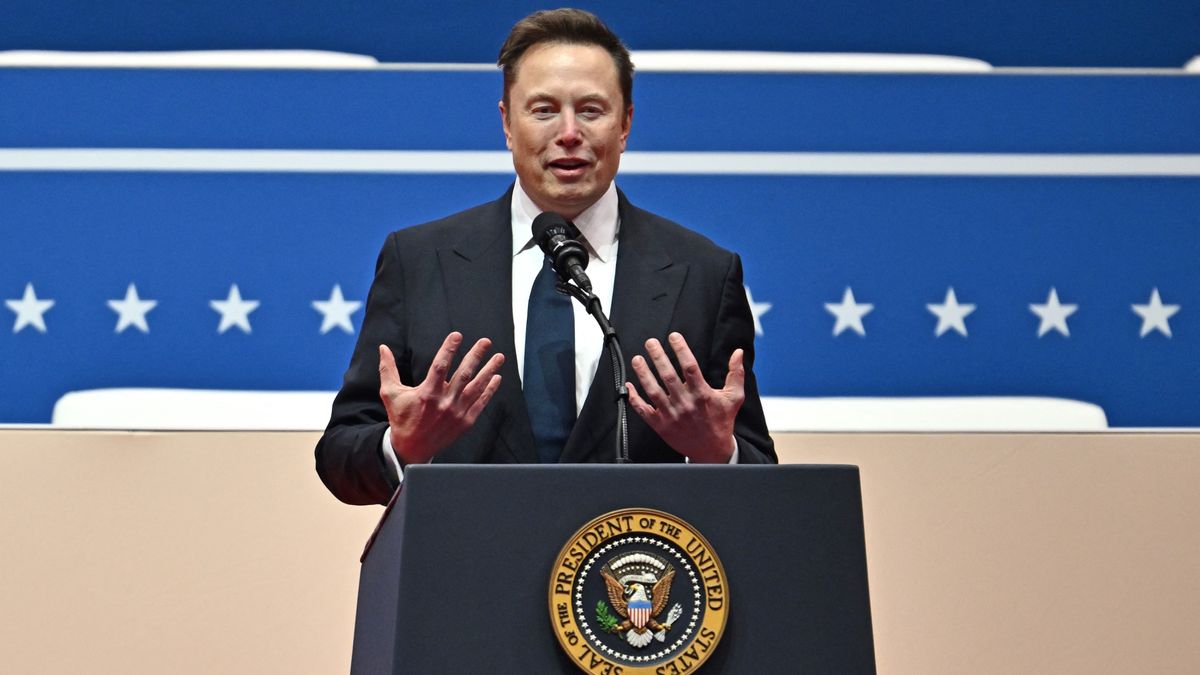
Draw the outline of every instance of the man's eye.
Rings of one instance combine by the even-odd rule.
[[[587,107],[580,110],[580,115],[587,119],[597,119],[603,115],[605,111],[601,108],[593,107]]]
[[[545,118],[554,114],[554,109],[550,106],[536,106],[531,109],[530,113],[536,117]]]

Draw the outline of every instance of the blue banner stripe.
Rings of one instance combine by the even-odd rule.
[[[644,73],[636,79],[634,128],[630,151],[1080,153],[1200,153],[1200,126],[1193,123],[1200,107],[1200,79],[1193,76],[1063,75],[877,75]],[[499,118],[500,78],[497,72],[124,70],[0,68],[0,147],[229,148],[404,150],[504,150]]]

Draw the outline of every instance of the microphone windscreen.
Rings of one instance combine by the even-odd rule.
[[[568,239],[575,239],[579,234],[577,228],[560,214],[552,212],[544,212],[536,216],[532,224],[532,232],[534,241],[546,251],[546,245],[550,239],[556,236],[561,236]]]

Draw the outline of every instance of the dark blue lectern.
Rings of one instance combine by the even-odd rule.
[[[700,669],[706,673],[871,673],[875,671],[858,469],[852,466],[520,465],[507,466],[435,465],[410,467],[400,490],[363,558],[351,670],[356,675],[452,673],[582,673],[558,643],[552,625],[546,596],[555,559],[576,530],[603,513],[633,507],[658,510],[677,516],[702,533],[723,564],[729,600],[724,634]]]

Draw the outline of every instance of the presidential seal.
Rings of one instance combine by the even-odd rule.
[[[600,516],[583,526],[569,539],[556,558],[549,585],[550,618],[559,644],[579,667],[588,673],[614,675],[691,673],[710,656],[724,631],[728,605],[728,585],[722,565],[708,541],[685,521],[662,511],[635,508],[615,511]]]

